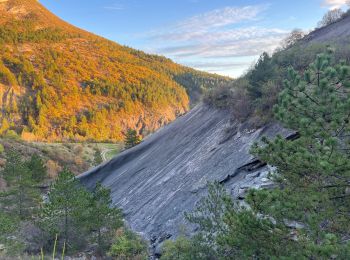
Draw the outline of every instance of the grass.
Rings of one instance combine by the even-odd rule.
[[[115,143],[56,143],[34,142],[27,142],[19,140],[0,139],[0,145],[3,145],[5,151],[12,148],[21,153],[24,157],[28,157],[35,153],[39,154],[47,164],[49,172],[49,175],[54,177],[59,171],[66,167],[74,173],[78,174],[82,173],[95,166],[96,166],[95,159],[96,149],[101,152],[101,155],[104,160],[109,160],[119,153],[123,148],[123,142]],[[5,155],[4,153],[0,153],[0,158],[4,159]]]

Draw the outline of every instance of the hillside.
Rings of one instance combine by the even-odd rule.
[[[206,194],[206,187],[209,182],[218,181],[230,190],[235,197],[243,196],[244,192],[250,187],[264,187],[271,184],[267,179],[269,168],[260,162],[255,160],[249,153],[250,146],[262,136],[274,136],[278,133],[288,136],[292,134],[274,123],[252,131],[247,125],[242,125],[237,122],[232,124],[229,111],[213,109],[205,105],[199,105],[187,114],[154,134],[139,145],[122,153],[110,161],[80,176],[80,180],[86,187],[93,188],[98,181],[110,189],[114,205],[123,209],[126,219],[133,230],[141,233],[148,240],[152,241],[154,249],[167,238],[176,238],[181,232],[181,227],[187,224],[184,218],[184,212],[190,212],[195,206],[197,201]],[[187,227],[186,231],[190,233],[193,231],[192,227]]]
[[[287,77],[287,70],[291,65],[302,71],[314,60],[317,54],[326,51],[326,45],[332,43],[342,48],[344,39],[348,40],[350,35],[334,39],[334,31],[348,30],[350,21],[347,17],[337,24],[331,26],[331,30],[326,27],[311,34],[315,42],[306,47],[299,43],[291,48],[277,52],[271,57],[263,55],[254,68],[230,87],[211,92],[206,98],[206,104],[200,104],[187,114],[151,136],[140,145],[123,152],[110,161],[81,175],[80,180],[85,186],[92,188],[98,181],[112,189],[113,205],[122,208],[132,229],[143,234],[152,244],[155,255],[161,255],[160,244],[167,239],[174,239],[183,233],[183,226],[190,236],[195,228],[186,221],[183,213],[192,211],[200,200],[208,194],[207,183],[216,181],[222,184],[235,199],[244,199],[246,191],[252,188],[272,187],[269,177],[270,167],[250,154],[251,145],[260,140],[262,136],[272,137],[279,135],[294,138],[294,132],[286,129],[272,119],[272,107],[277,101],[277,96],[283,88],[282,83]],[[335,52],[336,60],[350,57],[350,51],[345,48]]]
[[[171,121],[188,110],[191,104],[197,103],[203,91],[228,81],[230,79],[196,71],[179,65],[166,58],[147,54],[115,43],[77,28],[61,20],[47,10],[37,0],[0,0],[0,88],[1,122],[0,135],[10,130],[14,130],[26,140],[60,141],[65,140],[82,141],[86,140],[103,141],[114,141],[123,139],[123,133],[128,128],[134,128],[144,135],[155,130]]]
[[[344,44],[348,44],[350,41],[350,12],[346,14],[344,18],[328,26],[320,28],[312,32],[308,35],[307,35],[303,41],[306,43],[329,43]]]

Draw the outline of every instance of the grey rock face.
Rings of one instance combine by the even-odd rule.
[[[320,43],[341,44],[341,45],[350,43],[350,15],[340,20],[339,21],[327,26],[316,30],[312,32],[303,39],[304,43],[310,44],[315,43]]]
[[[169,238],[176,238],[182,226],[186,225],[191,229],[185,221],[183,213],[191,211],[195,206],[196,202],[207,194],[206,186],[208,182],[218,181],[224,184],[234,197],[238,198],[243,197],[246,190],[250,187],[259,187],[272,185],[267,178],[269,167],[254,159],[249,153],[250,146],[262,136],[274,136],[278,133],[287,136],[289,132],[274,124],[255,130],[249,130],[243,125],[230,122],[230,114],[226,111],[220,111],[203,105],[199,105],[187,114],[157,132],[145,140],[139,145],[120,154],[110,161],[79,176],[80,181],[89,188],[93,188],[97,182],[101,182],[105,186],[110,188],[114,205],[123,209],[127,222],[133,230],[140,233],[155,246]]]

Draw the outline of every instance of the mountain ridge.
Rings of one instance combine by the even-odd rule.
[[[2,127],[0,135],[10,130],[15,131],[27,140],[62,141],[66,140],[81,141],[91,140],[96,141],[114,141],[123,139],[124,132],[129,128],[136,128],[141,135],[145,135],[172,121],[178,116],[189,110],[190,103],[195,104],[206,89],[228,82],[228,78],[197,71],[177,64],[164,57],[152,55],[126,47],[68,24],[50,12],[37,1],[10,0],[0,2],[0,43],[2,47],[0,53],[0,71],[1,119]]]

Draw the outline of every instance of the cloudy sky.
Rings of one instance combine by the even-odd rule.
[[[345,0],[203,0],[63,0],[40,0],[47,8],[65,20],[77,26],[128,46],[168,57],[179,63],[205,71],[236,77],[240,75],[249,68],[263,51],[272,52],[280,43],[283,38],[294,28],[309,30],[313,28],[327,10],[337,8],[345,8]]]

